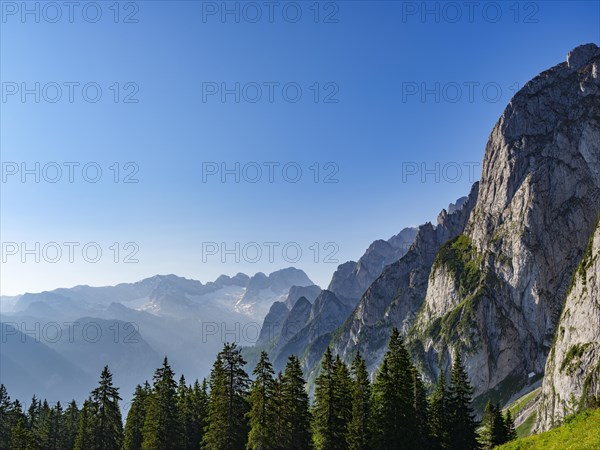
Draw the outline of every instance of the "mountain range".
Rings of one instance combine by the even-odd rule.
[[[207,284],[173,275],[159,275],[136,282],[103,287],[78,286],[39,293],[30,293],[1,299],[2,344],[0,350],[3,363],[0,367],[0,378],[16,398],[28,401],[33,393],[52,401],[85,398],[103,366],[108,364],[114,372],[116,383],[121,386],[123,398],[129,398],[139,380],[150,379],[154,370],[166,355],[178,371],[203,377],[208,374],[214,356],[220,349],[224,340],[236,341],[244,345],[252,345],[258,337],[260,323],[273,302],[287,299],[290,288],[315,285],[302,270],[287,268],[266,275],[260,272],[251,277],[241,273],[231,277],[224,275]],[[47,379],[47,383],[30,382],[36,377]],[[78,379],[78,383],[73,383],[69,374]]]
[[[480,414],[487,400],[505,405],[543,383],[538,415],[538,430],[547,429],[600,393],[600,295],[597,289],[599,244],[597,219],[600,207],[600,48],[590,43],[570,51],[566,61],[548,69],[527,83],[512,99],[494,127],[486,146],[480,182],[474,184],[468,196],[440,213],[436,224],[426,223],[419,227],[411,247],[394,262],[387,262],[356,302],[343,303],[343,295],[352,289],[335,292],[344,276],[353,272],[348,265],[339,266],[327,293],[329,313],[315,302],[309,315],[305,304],[297,310],[300,324],[312,317],[337,317],[338,327],[324,325],[320,334],[309,323],[293,336],[285,336],[293,351],[301,355],[305,370],[312,381],[319,370],[318,362],[325,347],[329,346],[349,363],[357,350],[362,353],[372,374],[381,361],[392,327],[400,328],[414,360],[430,384],[435,382],[442,371],[447,374],[455,350],[459,351],[474,389],[476,411]],[[282,347],[278,342],[269,350],[276,362]],[[344,305],[351,312],[341,319]]]
[[[299,356],[310,387],[319,371],[319,361],[328,346],[348,363],[360,350],[372,375],[381,362],[392,328],[399,329],[416,365],[431,385],[450,368],[455,350],[459,353],[474,389],[475,407],[479,415],[488,399],[503,406],[541,385],[536,429],[545,430],[560,422],[568,413],[600,396],[600,147],[600,47],[587,43],[568,53],[567,60],[539,74],[514,95],[491,132],[485,149],[481,177],[465,195],[439,213],[437,222],[403,229],[390,239],[374,241],[359,259],[339,265],[326,289],[316,286],[300,269],[288,268],[269,274],[222,276],[208,284],[171,275],[153,277],[135,283],[96,288],[87,286],[2,298],[2,379],[15,397],[30,396],[33,385],[39,390],[36,394],[51,398],[68,386],[70,372],[85,386],[105,362],[113,365],[116,382],[124,386],[123,396],[127,399],[134,382],[149,377],[163,355],[168,355],[175,369],[189,377],[206,376],[214,356],[224,341],[240,342],[251,369],[261,351],[267,351],[276,370],[282,370],[290,354]],[[36,340],[29,335],[52,322],[60,325],[61,338]],[[88,336],[66,340],[67,322],[77,322],[79,327],[102,336],[95,342]]]

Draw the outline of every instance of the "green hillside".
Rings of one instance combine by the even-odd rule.
[[[519,439],[499,447],[500,450],[523,450],[527,449],[554,450],[593,450],[600,449],[600,409],[591,409],[582,412],[572,417],[567,419],[563,425],[547,432]]]
[[[518,438],[526,437],[530,435],[534,424],[537,418],[536,409],[537,399],[541,391],[541,387],[538,388],[524,395],[516,400],[505,409],[509,409],[513,417],[519,424],[516,429]]]

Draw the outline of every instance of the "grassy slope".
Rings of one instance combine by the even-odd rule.
[[[533,403],[534,408],[531,408],[532,402],[535,402],[541,391],[541,388],[538,388],[518,399],[510,405],[508,409],[511,411],[513,418],[516,418],[522,410],[527,409],[531,410],[531,411],[524,421],[517,426],[516,430],[519,438],[529,436],[536,421],[537,417],[535,403]]]
[[[591,450],[600,449],[600,409],[592,409],[581,412],[572,418],[566,420],[565,424],[547,432],[519,439],[499,447],[498,450],[522,450],[529,449],[552,450]]]

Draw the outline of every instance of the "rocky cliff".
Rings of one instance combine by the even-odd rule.
[[[402,258],[385,268],[383,272],[371,285],[363,295],[358,305],[346,322],[336,333],[332,342],[335,351],[349,361],[358,349],[365,357],[370,370],[374,370],[380,362],[386,347],[393,327],[397,327],[407,333],[417,312],[424,300],[430,270],[436,254],[443,243],[462,233],[477,199],[478,183],[474,183],[468,198],[458,200],[457,205],[452,205],[454,212],[449,215],[445,209],[439,214],[436,227],[429,222],[419,227],[414,243]]]
[[[585,253],[600,207],[600,49],[592,43],[574,49],[563,62],[535,77],[515,95],[494,127],[486,146],[480,183],[474,185],[468,197],[442,211],[435,226],[429,223],[419,227],[414,243],[403,257],[383,268],[382,273],[370,284],[349,316],[337,330],[320,335],[313,333],[296,352],[305,355],[305,368],[311,377],[311,363],[328,343],[348,361],[357,349],[364,355],[371,371],[379,364],[393,326],[402,329],[416,362],[430,382],[437,378],[440,366],[447,370],[452,349],[460,350],[473,387],[478,409],[487,399],[504,404],[513,396],[536,386],[543,375],[565,299],[573,276]],[[554,351],[548,363],[549,377],[556,377],[555,393],[545,387],[545,400],[549,411],[544,423],[560,416],[567,394],[583,396],[597,391],[597,378],[589,378],[595,370],[597,333],[578,325],[582,318],[566,318],[565,314],[585,314],[598,299],[590,273],[586,272],[587,292],[583,281],[575,281],[566,304],[580,301],[583,306],[566,308],[561,321],[582,330],[581,335],[560,325]],[[342,314],[345,292],[353,292],[346,280],[354,273],[356,265],[348,263],[340,266],[332,285],[337,301],[332,301],[332,312]],[[374,243],[373,254],[380,253],[382,243]],[[571,371],[584,377],[576,383]],[[596,270],[585,262],[586,269]]]
[[[447,366],[449,349],[459,347],[465,355],[467,367],[476,395],[502,402],[543,373],[564,299],[572,276],[584,252],[600,206],[600,51],[594,43],[576,48],[568,56],[567,61],[544,72],[526,84],[513,98],[494,128],[486,147],[478,199],[463,234],[445,245],[437,255],[429,280],[425,302],[419,313],[412,333],[413,349],[426,372],[435,376],[440,359]]]
[[[344,303],[355,306],[365,291],[382,272],[385,267],[401,258],[407,252],[414,241],[418,230],[414,228],[405,228],[396,235],[387,240],[375,240],[368,248],[358,262],[350,261],[340,265],[332,277],[328,290],[334,293]]]
[[[544,431],[558,424],[567,415],[574,413],[580,408],[600,400],[600,227],[597,227],[585,255],[574,276],[571,287],[568,293],[557,329],[554,343],[546,364],[546,369],[538,411],[538,431]]]

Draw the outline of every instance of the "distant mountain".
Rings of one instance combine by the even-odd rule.
[[[370,245],[358,262],[350,261],[340,265],[333,275],[328,289],[323,291],[318,290],[314,287],[300,288],[292,288],[286,302],[287,310],[277,303],[273,304],[263,323],[261,336],[256,344],[256,348],[266,349],[274,363],[274,367],[278,370],[282,369],[288,357],[292,354],[303,355],[303,363],[306,370],[311,370],[325,348],[321,343],[328,343],[331,337],[331,333],[343,323],[356,306],[361,296],[371,283],[379,276],[386,266],[398,260],[408,251],[418,233],[416,228],[405,228],[396,235],[387,240],[377,240]],[[250,365],[254,364],[258,353],[250,350],[247,354]],[[299,305],[294,301],[302,295],[305,301]]]
[[[105,365],[109,365],[114,376],[115,384],[121,387],[122,398],[130,398],[133,393],[133,387],[137,384],[146,379],[150,380],[155,370],[160,364],[165,355],[161,355],[144,340],[141,333],[150,334],[136,323],[119,320],[111,320],[87,317],[78,319],[72,324],[62,327],[61,339],[51,342],[46,338],[46,345],[65,357],[95,380]]]
[[[393,327],[397,327],[407,334],[426,294],[429,275],[436,255],[443,244],[458,235],[463,231],[478,195],[478,183],[475,182],[467,199],[456,201],[460,208],[450,206],[453,212],[449,214],[445,208],[439,213],[436,226],[429,222],[419,227],[415,240],[407,253],[397,261],[387,267],[365,292],[353,313],[338,331],[331,343],[337,353],[349,360],[356,351],[360,351],[364,356],[370,370],[374,371],[380,363]]]
[[[274,302],[271,307],[263,322],[259,338],[255,345],[262,347],[270,347],[276,344],[283,330],[286,330],[286,334],[290,334],[291,330],[285,327],[285,321],[292,322],[296,320],[292,311],[299,300],[302,299],[310,305],[317,297],[321,291],[321,287],[314,285],[308,286],[292,286],[289,290],[288,296],[284,302]]]
[[[293,286],[302,287],[315,285],[302,270],[289,267],[272,273],[268,276],[260,272],[254,275],[249,281],[244,295],[236,305],[236,310],[261,320],[264,318],[274,301],[285,299]]]
[[[47,292],[2,298],[0,319],[22,330],[58,328],[62,335],[57,341],[43,336],[40,343],[28,341],[17,356],[12,347],[1,345],[0,350],[3,360],[12,367],[18,367],[23,379],[33,377],[30,381],[44,373],[43,367],[30,375],[27,368],[36,366],[36,362],[27,360],[42,352],[47,365],[62,374],[60,368],[78,367],[77,373],[84,373],[85,396],[93,386],[102,367],[108,363],[123,394],[132,393],[135,384],[151,378],[154,370],[167,355],[174,369],[192,379],[207,376],[215,356],[226,341],[235,341],[243,345],[253,345],[259,337],[259,325],[273,303],[286,301],[291,288],[305,289],[309,292],[320,291],[302,270],[287,268],[267,275],[259,273],[251,277],[241,273],[231,277],[222,275],[213,282],[205,283],[172,275],[158,275],[136,282],[103,287],[78,286],[70,289],[62,288]],[[51,390],[43,394],[50,400],[57,399]],[[93,338],[81,334],[83,329]],[[61,393],[59,382],[55,393]],[[74,335],[69,338],[69,332],[74,330]],[[6,371],[8,377],[14,372]]]
[[[416,363],[428,383],[437,380],[440,367],[447,372],[454,350],[459,350],[474,390],[476,408],[479,413],[488,399],[504,404],[527,391],[547,372],[542,396],[541,429],[562,418],[571,401],[585,402],[597,395],[600,382],[595,281],[595,247],[585,248],[594,231],[600,203],[600,48],[592,43],[572,50],[565,61],[533,78],[514,96],[492,131],[485,152],[481,181],[473,186],[470,193],[441,212],[436,225],[426,223],[404,240],[412,242],[408,251],[394,253],[395,240],[375,241],[357,263],[350,261],[339,266],[326,292],[312,304],[308,320],[303,324],[308,304],[301,305],[301,331],[269,348],[278,368],[289,353],[301,355],[307,377],[313,381],[318,360],[328,344],[347,361],[360,349],[372,372],[380,363],[393,327],[400,329]]]
[[[593,269],[583,278],[572,281],[593,232],[600,205],[600,49],[594,43],[575,48],[563,62],[542,73],[527,83],[512,99],[492,131],[486,149],[475,202],[470,199],[460,207],[451,206],[441,223],[445,224],[457,214],[462,215],[459,226],[452,226],[442,239],[422,239],[435,230],[423,228],[423,238],[417,236],[415,251],[422,240],[434,254],[424,259],[424,253],[411,251],[396,263],[390,265],[368,289],[348,322],[338,331],[332,343],[335,349],[349,359],[354,349],[360,349],[370,360],[371,370],[380,361],[392,326],[402,329],[415,361],[431,383],[439,376],[439,368],[448,370],[454,350],[459,350],[474,390],[476,408],[481,412],[487,399],[504,405],[514,396],[532,387],[547,370],[544,388],[542,428],[562,417],[561,409],[571,394],[584,398],[584,384],[590,393],[598,391],[600,375],[596,369],[598,351],[593,343],[597,337]],[[573,372],[568,374],[569,361],[573,361]],[[591,320],[591,329],[583,323]]]
[[[368,248],[358,262],[349,261],[339,266],[337,271],[333,275],[328,290],[336,294],[337,298],[347,304],[356,304],[365,291],[380,274],[386,266],[398,260],[408,251],[416,236],[417,228],[405,228],[396,235],[387,240],[375,240]]]
[[[0,379],[14,398],[18,398],[23,402],[29,402],[33,394],[40,398],[46,398],[58,401],[67,402],[74,398],[79,399],[86,397],[89,393],[90,387],[94,385],[96,378],[91,376],[58,352],[42,342],[44,333],[53,333],[54,330],[33,327],[23,334],[14,324],[0,322],[2,341],[0,348]]]

